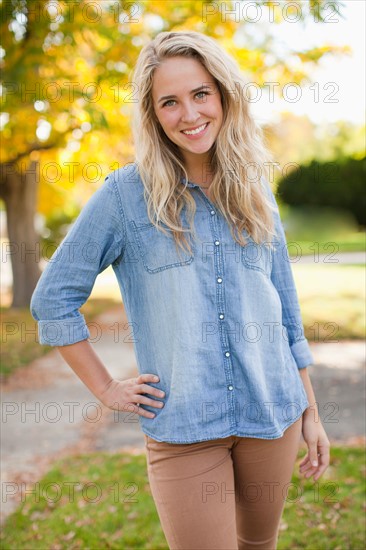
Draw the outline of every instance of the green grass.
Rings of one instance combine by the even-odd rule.
[[[88,455],[78,455],[58,462],[54,467],[39,483],[39,502],[35,502],[36,497],[28,496],[22,506],[9,517],[3,530],[1,544],[2,549],[43,549],[47,548],[68,549],[72,548],[111,549],[143,548],[162,549],[167,547],[148,485],[145,455],[95,453]],[[74,482],[74,490],[69,489]],[[56,484],[53,491],[51,484]],[[49,487],[47,494],[45,487]]]
[[[302,316],[306,336],[310,341],[319,342],[332,342],[344,339],[364,339],[365,331],[365,281],[364,266],[333,265],[322,263],[318,265],[310,264],[291,264],[299,296]]]
[[[312,240],[297,240],[288,236],[287,238],[288,242],[296,242],[296,246],[292,245],[289,246],[289,252],[291,256],[306,255],[311,255],[316,258],[320,255],[328,255],[329,259],[336,259],[338,253],[347,252],[364,252],[366,249],[365,233],[351,233],[347,237],[310,241]]]
[[[37,343],[36,328],[36,322],[27,309],[17,309],[15,310],[3,308],[1,312],[2,338],[2,348],[0,364],[0,374],[1,380],[6,379],[14,370],[23,366],[46,353],[50,350],[50,346],[41,346]]]
[[[351,213],[340,209],[336,209],[328,207],[302,206],[297,207],[280,204],[280,208],[281,218],[284,224],[286,236],[288,242],[297,242],[302,254],[314,254],[314,249],[321,254],[328,254],[341,252],[358,251],[366,251],[366,237],[365,228],[360,227]],[[290,254],[295,254],[295,249],[290,248]],[[330,245],[330,243],[335,243],[334,250]]]
[[[306,480],[297,474],[297,468],[295,468],[292,481],[295,485],[293,489],[289,491],[282,521],[284,529],[280,531],[278,550],[293,550],[298,549],[315,550],[361,550],[366,547],[365,526],[364,520],[365,508],[365,448],[331,447],[331,458],[330,465],[323,476],[317,482]]]
[[[4,380],[17,369],[23,367],[32,361],[51,351],[52,347],[38,344],[37,323],[33,318],[28,308],[2,308],[1,313],[2,335],[2,349],[0,365],[0,380]],[[112,299],[101,299],[97,298],[88,300],[80,310],[85,316],[86,322],[88,322],[104,311],[116,305],[116,301]]]
[[[79,548],[92,550],[101,549],[168,549],[148,483],[145,453],[139,455],[98,453],[74,456],[58,461],[53,468],[38,484],[38,493],[26,495],[23,502],[4,524],[1,539],[1,549],[6,550],[20,550],[45,549],[62,550]],[[363,515],[365,506],[364,497],[365,450],[361,448],[331,447],[331,464],[322,477],[315,482],[298,475],[298,465],[305,454],[305,449],[300,449],[292,480],[293,485],[289,489],[281,522],[278,550],[325,550],[362,549],[366,546]]]

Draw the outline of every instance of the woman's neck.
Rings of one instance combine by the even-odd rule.
[[[204,189],[208,189],[210,186],[212,182],[213,178],[210,174],[206,174],[206,178],[202,176],[202,173],[200,174],[197,172],[192,175],[191,176],[189,172],[188,174],[188,178],[189,182],[193,183],[197,185],[198,185]]]

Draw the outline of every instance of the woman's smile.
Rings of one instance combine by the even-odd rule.
[[[206,133],[206,129],[208,128],[209,122],[208,122],[192,130],[182,130],[182,133],[188,137],[190,139],[195,139],[199,138]]]

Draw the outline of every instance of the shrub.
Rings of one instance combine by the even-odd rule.
[[[286,203],[293,206],[298,205],[323,206],[346,209],[353,214],[360,225],[366,226],[366,194],[364,190],[366,156],[362,159],[344,158],[330,162],[313,161],[308,165],[302,165],[280,180],[278,187],[278,196]]]

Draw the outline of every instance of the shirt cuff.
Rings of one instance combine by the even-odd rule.
[[[295,359],[298,369],[304,368],[314,363],[314,359],[307,339],[299,340],[290,346],[291,351]]]
[[[69,345],[88,338],[90,337],[90,333],[85,321],[84,316],[80,314],[80,317],[71,319],[43,320],[38,321],[38,335],[40,344],[54,346],[60,346]]]

